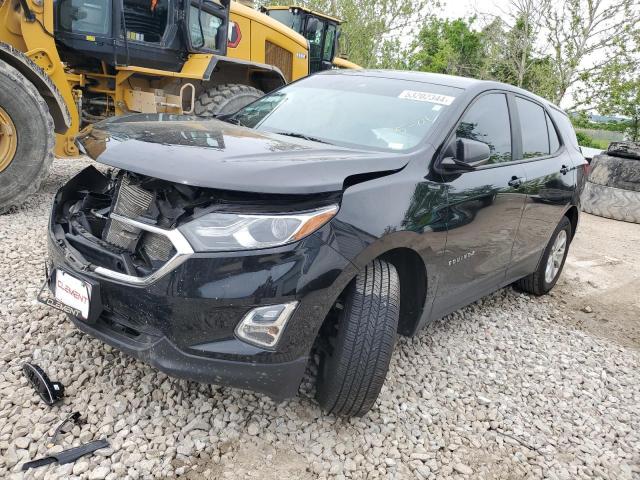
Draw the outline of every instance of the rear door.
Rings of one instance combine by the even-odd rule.
[[[466,172],[442,173],[442,181],[448,193],[447,226],[448,230],[444,266],[432,312],[434,317],[441,316],[486,294],[503,285],[507,268],[511,258],[513,244],[523,211],[526,196],[521,189],[524,179],[524,170],[522,165],[513,162],[513,137],[506,93],[493,91],[476,98],[463,115],[455,130],[456,139],[463,138],[483,142],[489,146],[491,156],[488,164]]]
[[[566,209],[572,200],[574,189],[576,174],[570,151],[563,143],[557,127],[545,106],[531,98],[515,95],[512,102],[514,113],[518,147],[516,151],[517,159],[521,159],[526,179],[523,188],[527,195],[526,203],[514,246],[512,264],[507,275],[510,279],[516,279],[529,274],[534,271],[545,247]]]

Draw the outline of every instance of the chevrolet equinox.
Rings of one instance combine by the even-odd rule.
[[[315,396],[324,410],[337,415],[362,415],[372,408],[384,382],[397,334],[411,336],[430,322],[509,284],[534,295],[546,294],[557,282],[578,223],[580,191],[585,180],[585,163],[567,114],[546,100],[510,85],[436,74],[380,71],[330,71],[287,85],[232,114],[209,120],[169,115],[117,117],[92,126],[80,141],[85,152],[103,166],[85,168],[56,193],[49,226],[48,286],[52,294],[41,293],[43,301],[66,312],[78,328],[172,376],[252,390],[280,399],[296,395],[310,356],[319,360]]]

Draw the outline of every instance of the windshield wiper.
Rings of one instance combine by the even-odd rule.
[[[236,125],[244,126],[239,120],[233,117],[220,116],[215,118],[224,122]]]
[[[273,133],[275,133],[280,135],[292,137],[325,144],[330,144],[331,146],[331,143],[325,140],[310,136],[298,133],[292,132],[283,132],[277,131]]]

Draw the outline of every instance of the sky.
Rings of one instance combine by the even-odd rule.
[[[499,9],[506,10],[509,4],[509,0],[446,0],[441,16],[449,18],[458,18],[461,16],[470,16],[475,13],[495,15],[501,14]],[[463,12],[469,12],[466,14],[460,14]]]

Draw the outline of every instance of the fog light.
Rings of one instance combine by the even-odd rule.
[[[289,303],[255,308],[246,314],[235,330],[236,336],[242,340],[260,347],[274,348],[278,341],[285,327],[286,323],[297,306],[299,302],[295,301]]]

